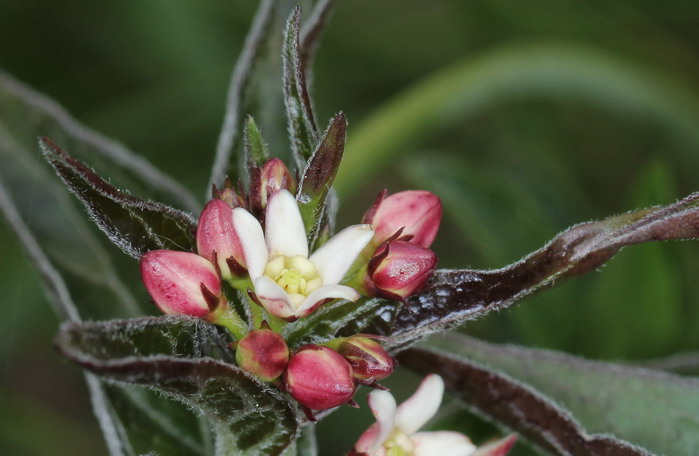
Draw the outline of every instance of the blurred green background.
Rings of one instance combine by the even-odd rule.
[[[699,4],[691,1],[567,1],[358,0],[339,1],[316,58],[313,93],[319,124],[341,109],[350,120],[348,155],[337,182],[343,204],[339,226],[355,223],[380,189],[426,188],[442,197],[446,212],[436,247],[442,267],[499,268],[537,248],[567,226],[643,206],[667,204],[699,188]],[[256,6],[254,2],[177,2],[161,0],[115,2],[3,0],[0,4],[0,67],[61,103],[83,123],[124,143],[203,196],[223,115],[228,79]],[[557,349],[597,359],[646,360],[699,347],[699,283],[693,278],[699,264],[699,243],[686,242],[625,248],[603,271],[571,282],[513,309],[467,325],[466,331],[484,339]],[[5,222],[0,222],[0,451],[1,455],[90,455],[106,453],[78,368],[61,360],[50,345],[58,323],[27,260]],[[338,411],[317,428],[324,454],[345,452],[371,419],[368,409]],[[483,437],[493,436],[491,428],[454,410],[440,424]],[[418,380],[410,373],[387,381],[400,399],[407,396]],[[135,294],[146,299],[140,283],[134,283]],[[279,152],[288,146],[277,140],[271,147]]]

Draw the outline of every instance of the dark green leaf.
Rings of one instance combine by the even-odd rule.
[[[376,298],[372,299],[360,299],[354,302],[349,302],[342,300],[322,306],[309,316],[288,324],[284,328],[283,336],[292,349],[308,343],[320,344],[338,336],[347,336],[356,334],[379,315],[383,314],[387,309],[387,315],[391,315],[394,306],[393,302],[383,299]]]
[[[221,185],[227,175],[234,181],[241,176],[239,159],[242,146],[240,139],[240,132],[243,126],[244,118],[245,100],[250,83],[254,65],[260,57],[262,45],[272,32],[272,21],[274,10],[275,0],[262,0],[259,6],[247,37],[242,51],[237,61],[230,80],[225,114],[222,129],[220,133],[210,179],[210,184]]]
[[[557,236],[545,246],[517,262],[499,270],[437,270],[425,290],[411,298],[405,308],[395,303],[391,315],[382,314],[368,327],[364,328],[364,332],[390,336],[394,347],[403,346],[431,333],[447,329],[495,310],[501,310],[540,290],[560,284],[566,279],[594,271],[612,257],[624,246],[654,241],[678,239],[693,239],[699,236],[699,193],[695,193],[672,205],[640,210],[612,217],[602,221],[585,223],[572,227]]]
[[[11,137],[15,148],[21,147],[34,152],[37,136],[49,136],[69,149],[76,157],[88,161],[100,171],[119,185],[152,199],[162,201],[179,206],[191,211],[199,210],[200,204],[187,189],[152,165],[144,158],[134,154],[123,146],[81,125],[58,104],[15,80],[9,75],[0,71],[0,130],[5,130],[1,135]]]
[[[259,167],[264,165],[269,158],[269,153],[267,145],[262,137],[261,133],[252,116],[249,116],[245,123],[244,129],[245,131],[244,146],[246,161],[248,168]]]
[[[297,7],[289,19],[284,34],[283,52],[284,68],[284,96],[293,157],[298,170],[304,169],[306,162],[311,156],[318,141],[318,135],[310,100],[302,67],[299,31],[301,16],[301,9]]]
[[[319,144],[308,161],[301,178],[297,195],[300,210],[311,244],[316,238],[321,228],[323,217],[326,212],[326,198],[331,190],[332,184],[339,168],[343,154],[346,136],[347,122],[343,113],[339,113],[331,121]]]
[[[195,220],[188,214],[160,203],[141,200],[112,186],[101,178],[85,165],[72,157],[62,150],[48,138],[41,138],[40,145],[45,157],[53,167],[67,186],[85,206],[94,221],[110,240],[130,256],[138,259],[147,251],[157,249],[194,250],[194,234],[196,227]]]
[[[428,348],[419,348],[401,355],[402,364],[421,366],[419,370],[437,372],[449,378],[451,371],[456,372],[449,382],[454,392],[468,391],[461,395],[476,403],[483,398],[473,388],[469,393],[466,385],[477,388],[471,365],[497,376],[517,379],[569,410],[588,431],[609,433],[659,454],[692,456],[699,446],[699,381],[651,370],[608,363],[591,361],[556,352],[490,344],[461,335],[452,334],[443,339],[437,338],[430,339]],[[579,442],[569,435],[558,433],[545,436],[543,430],[556,429],[534,412],[540,407],[526,404],[525,395],[501,393],[500,398],[499,413],[522,414],[529,417],[516,425],[503,421],[518,430],[525,428],[539,428],[537,440],[555,438],[551,443],[570,448]],[[491,400],[499,393],[492,387]],[[589,454],[584,452],[569,451],[573,454]],[[486,386],[484,393],[491,389]]]
[[[94,373],[108,379],[133,385],[145,386],[176,400],[198,411],[208,419],[216,435],[216,446],[218,454],[279,454],[292,443],[297,433],[296,415],[290,403],[277,391],[229,363],[232,352],[226,349],[226,339],[219,334],[216,327],[195,319],[180,317],[164,317],[132,320],[63,325],[55,344],[64,355]]]

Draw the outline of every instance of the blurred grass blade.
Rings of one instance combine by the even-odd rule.
[[[93,220],[112,242],[128,255],[138,260],[148,250],[163,249],[190,251],[195,250],[194,234],[196,229],[196,222],[191,215],[163,204],[139,199],[126,192],[113,187],[84,164],[69,155],[48,138],[40,138],[40,145],[45,157],[69,189],[83,204]]]
[[[261,1],[240,55],[237,61],[230,80],[225,113],[222,129],[220,133],[208,188],[212,185],[222,185],[226,176],[230,177],[233,181],[242,176],[239,166],[242,144],[240,136],[244,121],[244,113],[246,93],[254,66],[260,55],[262,44],[271,32],[271,27],[274,10],[275,0],[261,0]]]
[[[525,383],[569,410],[589,432],[607,432],[659,454],[692,456],[699,446],[699,380],[685,378],[650,370],[610,363],[591,361],[561,353],[506,345],[494,345],[461,335],[452,334],[443,339],[433,338],[427,343],[426,351],[450,352],[449,358],[477,364]],[[433,361],[428,368],[447,371],[448,367]],[[409,351],[401,360],[410,365]],[[500,404],[503,408],[513,405],[513,403]],[[508,396],[510,400],[517,401],[516,397]]]
[[[695,145],[699,146],[699,102],[696,94],[680,85],[669,76],[658,74],[646,68],[641,68],[601,52],[580,46],[545,43],[504,45],[476,59],[471,58],[440,71],[398,96],[365,120],[363,124],[354,130],[349,142],[343,169],[338,176],[336,187],[341,196],[348,196],[363,183],[395,161],[397,156],[411,150],[427,138],[464,121],[497,103],[519,96],[561,95],[620,113],[625,117],[652,118],[663,124],[672,133]],[[695,154],[682,157],[695,169],[699,164],[699,157]]]
[[[297,170],[305,169],[307,161],[311,156],[318,142],[318,135],[302,65],[300,39],[299,32],[301,17],[301,10],[298,6],[289,18],[284,34],[283,52],[284,82],[284,95],[292,152]]]
[[[682,337],[678,330],[682,327],[683,320],[691,316],[683,305],[683,268],[678,250],[682,249],[682,245],[662,245],[658,243],[625,250],[605,267],[602,274],[585,290],[585,301],[580,310],[578,317],[579,324],[586,328],[587,337],[583,339],[581,348],[588,356],[612,359],[619,358],[634,359],[656,357],[671,352]],[[642,207],[653,202],[669,202],[675,198],[676,192],[672,173],[668,165],[655,159],[644,165],[636,178],[629,204]],[[619,323],[624,321],[624,331],[619,330]]]
[[[141,157],[132,153],[123,146],[81,125],[55,102],[23,85],[4,72],[0,71],[0,123],[12,136],[17,143],[30,150],[34,150],[37,136],[50,136],[72,150],[79,158],[86,159],[120,185],[154,200],[160,200],[180,206],[187,210],[198,211],[201,205],[185,188]]]
[[[178,401],[206,416],[215,431],[217,454],[238,454],[242,455],[279,454],[296,439],[298,425],[295,413],[291,405],[278,391],[255,379],[232,364],[233,352],[226,346],[230,340],[220,335],[215,327],[198,319],[181,317],[150,318],[63,325],[55,343],[62,354],[90,371],[108,379],[134,385],[145,386]]]
[[[318,235],[325,212],[326,198],[330,191],[342,159],[346,140],[347,122],[345,115],[341,112],[334,117],[308,161],[300,180],[299,187],[296,197],[311,246]]]
[[[360,332],[390,336],[390,342],[395,348],[409,344],[429,334],[451,328],[494,311],[503,309],[540,290],[560,284],[567,279],[594,271],[611,258],[624,246],[662,240],[694,239],[699,237],[699,193],[695,193],[671,205],[639,210],[608,218],[602,221],[579,224],[564,231],[543,247],[519,261],[501,269],[493,270],[437,270],[427,288],[411,298],[406,306],[394,306],[392,315],[377,316],[372,325]]]

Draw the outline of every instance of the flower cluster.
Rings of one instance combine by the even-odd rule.
[[[512,435],[484,446],[476,447],[468,437],[458,432],[448,431],[418,432],[436,413],[441,403],[444,390],[443,380],[438,376],[433,374],[425,377],[415,393],[398,407],[391,394],[386,391],[374,391],[369,396],[369,405],[377,421],[362,434],[351,452],[349,456],[504,456],[516,442],[516,436]]]
[[[296,198],[292,194],[296,184],[282,160],[273,159],[253,170],[248,196],[242,195],[229,184],[221,191],[217,190],[200,215],[196,235],[197,253],[163,250],[148,251],[141,259],[141,271],[144,283],[155,303],[164,313],[196,316],[226,327],[234,338],[235,356],[238,366],[263,381],[271,382],[287,391],[303,406],[311,410],[323,410],[350,402],[358,384],[374,385],[391,374],[395,363],[375,336],[363,335],[335,339],[320,345],[288,346],[283,336],[284,325],[313,313],[319,307],[336,300],[356,301],[363,296],[376,296],[403,301],[423,287],[433,272],[437,259],[429,247],[436,234],[441,216],[441,203],[436,196],[424,191],[407,191],[388,196],[384,191],[363,218],[363,223],[346,228],[311,252],[306,229]],[[248,309],[245,320],[230,303],[241,297]],[[239,293],[227,297],[224,282]]]

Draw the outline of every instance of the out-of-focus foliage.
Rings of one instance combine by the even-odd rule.
[[[312,90],[318,119],[326,119],[342,108],[349,120],[347,157],[337,176],[340,196],[353,195],[353,206],[345,206],[339,226],[356,222],[382,185],[394,191],[410,187],[427,188],[444,199],[446,217],[435,248],[444,267],[500,267],[533,250],[571,224],[650,205],[665,204],[698,189],[699,111],[699,6],[687,1],[558,2],[472,1],[339,1],[315,60]],[[83,123],[119,140],[175,176],[197,196],[203,195],[221,124],[229,75],[254,11],[255,2],[60,2],[7,0],[0,5],[0,67],[63,103]],[[622,251],[601,273],[576,280],[521,306],[468,325],[465,331],[486,339],[559,349],[595,358],[641,360],[699,347],[699,282],[692,280],[699,264],[699,246],[694,243],[645,245]],[[11,232],[0,222],[0,366],[0,453],[23,455],[101,454],[105,451],[77,370],[58,361],[50,348],[57,321]],[[349,448],[371,416],[346,408],[319,424],[320,448]],[[454,422],[445,418],[440,424],[474,435],[475,440],[493,435],[487,426],[457,412]],[[289,156],[288,143],[263,130],[273,119],[258,119],[274,155]],[[398,377],[388,383],[400,400],[409,393],[413,377]],[[24,204],[28,212],[44,209],[28,187]],[[384,167],[362,168],[359,157],[372,157]],[[134,278],[135,263],[124,257],[124,273]],[[260,89],[281,93],[281,83]],[[137,281],[133,295],[146,299]]]

